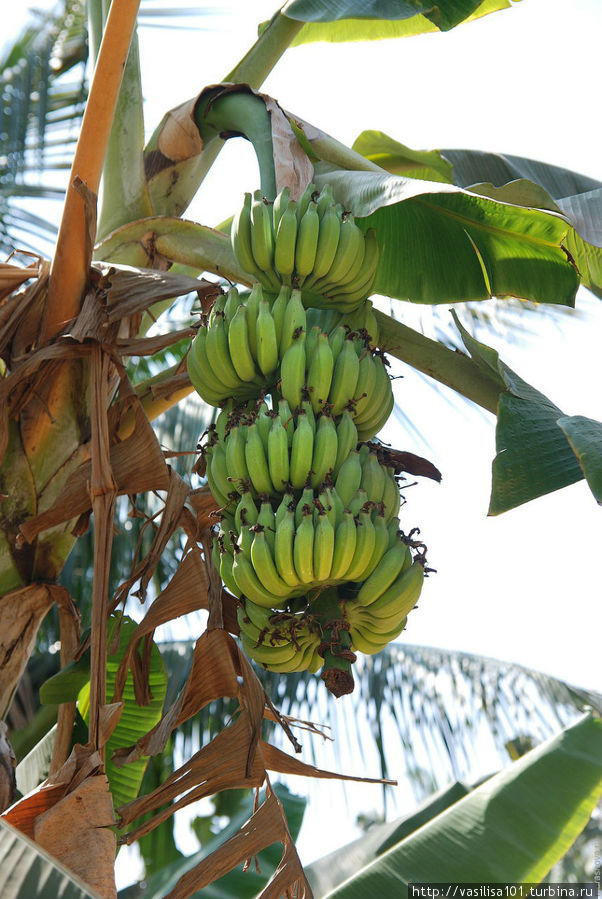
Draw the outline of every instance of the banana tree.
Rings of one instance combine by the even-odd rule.
[[[299,200],[309,183],[329,189],[366,234],[374,228],[379,251],[374,290],[395,300],[432,304],[513,296],[571,307],[579,284],[601,290],[600,252],[591,222],[599,213],[599,185],[577,185],[569,199],[562,191],[561,177],[536,180],[534,167],[518,186],[486,183],[486,164],[472,183],[470,158],[458,176],[443,155],[419,159],[429,179],[416,177],[417,156],[384,136],[366,135],[351,149],[258,91],[276,61],[293,42],[402,36],[451,27],[506,6],[507,2],[374,5],[367,20],[361,4],[294,0],[262,27],[257,42],[224,80],[166,115],[145,147],[142,138],[142,95],[135,39],[137,1],[114,0],[105,21],[101,3],[89,3],[90,34],[96,67],[71,172],[54,259],[29,268],[8,264],[0,273],[3,374],[2,507],[0,558],[2,643],[2,712],[6,711],[32,648],[40,622],[55,603],[60,611],[62,664],[76,666],[89,650],[89,679],[61,706],[48,784],[9,810],[8,819],[105,895],[113,895],[113,796],[118,798],[122,843],[147,835],[178,806],[229,787],[268,785],[267,795],[245,828],[181,879],[171,895],[188,895],[277,839],[284,844],[284,856],[264,894],[277,896],[285,889],[309,890],[276,795],[269,787],[267,770],[321,777],[336,775],[300,762],[260,738],[263,717],[275,719],[297,746],[289,721],[275,709],[232,635],[238,632],[234,601],[223,589],[211,561],[210,532],[215,504],[206,488],[193,489],[168,464],[149,423],[193,390],[183,361],[157,376],[132,385],[123,359],[151,355],[192,336],[192,329],[145,338],[147,325],[177,297],[193,293],[206,313],[222,289],[204,273],[249,287],[254,279],[234,253],[227,233],[180,219],[229,135],[244,134],[254,146],[260,167],[262,193],[270,203],[284,189]],[[511,370],[490,349],[459,329],[467,353],[457,353],[384,315],[376,315],[383,348],[498,416],[491,513],[498,513],[584,477],[599,501],[601,425],[585,418],[567,416]],[[222,696],[238,699],[238,718],[148,796],[137,796],[140,779],[127,773],[164,748],[171,732],[207,704]],[[166,494],[160,524],[144,520],[154,539],[146,555],[134,548],[131,574],[111,597],[108,586],[115,499],[158,490]],[[209,626],[196,645],[185,690],[163,715],[159,712],[165,679],[151,640],[156,626],[199,607],[209,609]],[[80,639],[77,609],[56,580],[77,537],[87,528],[91,513],[94,520],[94,573],[89,636]],[[185,538],[180,566],[138,626],[130,628],[117,611],[134,587],[142,600],[166,544],[178,530]],[[60,838],[64,819],[72,820],[82,798],[94,809],[74,828],[79,836],[66,847]],[[76,701],[88,720],[88,741],[70,754]],[[101,834],[92,863],[76,857],[92,826]],[[97,225],[96,200],[104,165],[103,190]]]

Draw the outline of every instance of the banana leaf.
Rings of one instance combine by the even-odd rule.
[[[3,862],[0,866],[0,895],[5,899],[50,899],[99,899],[98,895],[93,892],[76,877],[37,845],[19,831],[0,819],[0,858]]]
[[[434,883],[538,883],[569,848],[586,825],[602,793],[602,720],[588,714],[574,725],[527,754],[427,823],[328,894],[329,899],[361,899],[373,895],[407,897],[410,882]]]
[[[259,854],[258,859],[260,871],[256,871],[252,866],[246,873],[241,869],[234,870],[194,895],[208,899],[251,899],[259,893],[276,869],[281,859],[282,849],[281,844],[274,844]],[[206,843],[197,853],[173,863],[146,880],[144,893],[145,899],[163,899],[181,877],[237,832],[252,814],[252,799],[244,812],[232,818],[226,828]],[[306,799],[291,793],[283,784],[274,784],[273,789],[283,806],[292,838],[296,841],[301,825],[306,805]],[[119,892],[119,899],[126,899],[130,896],[137,895],[135,886]]]
[[[416,35],[429,32],[448,31],[457,25],[510,6],[510,0],[440,0],[435,4],[428,0],[341,0],[294,0],[285,7],[286,16],[306,23],[295,40],[292,46],[319,41],[335,42],[383,39]]]
[[[445,183],[421,181],[376,171],[350,171],[322,162],[315,166],[314,182],[320,187],[330,183],[338,201],[353,211],[362,229],[376,228],[381,256],[373,292],[399,299],[431,304],[485,299],[510,296],[541,302],[572,306],[579,283],[578,275],[562,247],[570,228],[569,224],[557,213],[498,202]]]
[[[116,766],[111,758],[115,749],[133,745],[137,739],[153,727],[160,719],[167,688],[167,673],[157,645],[153,643],[150,662],[149,681],[152,697],[149,705],[139,706],[136,701],[131,670],[128,675],[123,695],[124,706],[118,724],[107,742],[106,755],[106,770],[115,808],[134,799],[138,794],[147,763],[146,757],[121,767]],[[137,625],[133,620],[124,616],[119,636],[119,645],[116,651],[110,654],[107,659],[107,696],[109,700],[113,693],[117,671],[128,642]],[[81,715],[87,722],[90,686],[89,681],[82,687],[78,696],[78,707]],[[107,645],[111,646],[111,633],[109,633]]]

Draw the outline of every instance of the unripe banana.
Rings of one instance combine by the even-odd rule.
[[[298,586],[300,582],[295,570],[293,552],[295,529],[295,515],[291,508],[287,508],[276,529],[274,552],[274,556],[276,567],[281,578],[289,587],[294,588]]]
[[[257,410],[257,415],[255,421],[259,434],[261,438],[265,454],[267,459],[268,445],[268,439],[272,423],[273,416],[264,400],[259,406]]]
[[[345,410],[341,416],[337,425],[337,453],[333,469],[333,476],[336,477],[343,463],[357,445],[357,429],[349,411]]]
[[[319,336],[322,332],[322,329],[320,325],[315,325],[307,329],[306,344],[306,355],[309,360],[313,359],[317,348]]]
[[[356,600],[361,606],[368,606],[380,597],[391,585],[396,579],[400,572],[406,556],[406,545],[401,541],[385,552],[372,572],[365,581],[359,591]]]
[[[213,446],[207,454],[207,473],[211,472],[212,479],[220,494],[228,498],[234,491],[233,485],[228,479],[228,471],[224,446],[221,442]]]
[[[281,217],[275,239],[274,258],[274,267],[284,282],[290,284],[295,266],[296,248],[298,241],[298,224],[296,214],[296,203],[291,201]]]
[[[291,448],[290,461],[290,481],[294,489],[302,489],[307,481],[312,465],[314,435],[305,413],[301,412],[298,415]]]
[[[375,454],[370,452],[362,465],[362,479],[360,484],[361,488],[365,490],[370,501],[376,504],[380,503],[383,497],[386,475],[384,467],[380,465]]]
[[[255,361],[257,358],[257,319],[259,311],[259,304],[263,297],[263,293],[260,283],[254,283],[247,300],[247,316],[248,339],[250,350]]]
[[[241,304],[241,299],[237,289],[233,287],[229,289],[224,307],[224,317],[227,328],[228,328],[237,310]]]
[[[257,425],[255,423],[247,427],[245,454],[245,458],[251,481],[256,492],[259,494],[265,493],[270,494],[274,492],[274,488],[270,477],[268,464],[263,444]]]
[[[330,302],[342,308],[346,307],[352,310],[371,293],[377,276],[379,252],[375,229],[369,229],[364,237],[364,255],[361,270],[352,284],[343,284],[340,290],[328,291]]]
[[[365,350],[363,354],[360,356],[359,363],[358,377],[354,394],[354,415],[357,423],[357,417],[368,413],[368,410],[373,408],[375,387],[377,380],[377,373],[373,357],[369,350]]]
[[[275,517],[269,497],[263,496],[257,519],[257,525],[262,527],[267,542],[271,552],[273,552],[275,540],[275,534],[276,528],[275,521]]]
[[[285,312],[291,296],[291,289],[283,284],[278,295],[271,308],[271,312],[274,322],[278,352],[280,347],[282,336]]]
[[[306,187],[299,199],[296,212],[298,221],[301,222],[316,190],[316,187],[311,181]]]
[[[281,645],[272,646],[264,644],[256,645],[243,632],[241,640],[242,647],[245,654],[266,668],[279,665],[294,657],[297,651],[293,643],[289,642]]]
[[[343,504],[335,488],[330,486],[326,488],[326,494],[328,501],[332,508],[334,515],[334,517],[330,519],[335,527],[340,523],[344,510]]]
[[[367,607],[365,611],[374,617],[397,615],[401,617],[407,616],[417,603],[424,581],[424,565],[419,561],[415,561],[398,576],[394,582],[380,597]],[[406,559],[412,557],[408,547]]]
[[[301,409],[306,415],[314,436],[316,432],[316,417],[313,408],[311,404],[308,400],[303,400],[301,404]]]
[[[279,349],[280,358],[283,358],[288,348],[292,343],[294,338],[302,332],[306,334],[307,326],[306,312],[301,299],[301,293],[298,289],[293,289],[290,298],[286,307],[283,319],[282,332]]]
[[[303,490],[300,498],[295,507],[295,526],[298,528],[303,518],[303,512],[305,505],[311,509],[314,502],[314,492],[312,488],[307,485]]]
[[[225,552],[221,555],[220,560],[219,571],[221,579],[229,592],[238,598],[241,596],[241,592],[232,573],[232,569],[234,558],[233,553],[229,552]]]
[[[322,486],[328,472],[332,471],[336,460],[338,445],[336,427],[333,420],[329,415],[323,414],[319,418],[313,446],[311,486],[316,489]]]
[[[292,504],[294,505],[294,495],[290,492],[284,493],[275,513],[275,525],[276,535],[278,532],[278,528],[286,516],[286,512],[288,511],[288,507]]]
[[[193,341],[187,357],[187,369],[192,384],[197,392],[205,402],[211,405],[217,405],[223,401],[229,392],[229,388],[222,383],[214,373],[207,359],[206,350],[207,329],[201,327]]]
[[[286,433],[288,446],[291,447],[294,431],[294,421],[291,409],[289,403],[285,398],[281,398],[278,403],[278,414]]]
[[[329,206],[334,205],[334,197],[331,186],[326,184],[316,200],[318,215],[322,218]]]
[[[236,425],[230,431],[227,437],[224,441],[226,463],[228,479],[232,485],[230,489],[234,489],[240,494],[244,493],[249,480],[249,474],[246,462],[245,453],[246,441],[244,431],[240,425]]]
[[[292,341],[282,358],[280,392],[287,401],[291,409],[295,410],[301,406],[302,394],[305,384],[306,359],[305,336],[302,331],[297,338]]]
[[[363,488],[359,488],[349,504],[349,509],[355,517],[362,511],[370,510],[372,504],[369,503],[368,496],[366,492]]]
[[[291,592],[290,588],[278,574],[266,536],[265,531],[258,526],[254,526],[257,528],[251,548],[251,560],[258,579],[263,586],[271,593],[279,597],[289,597]]]
[[[331,347],[335,369],[338,357],[346,337],[347,332],[343,325],[338,325],[329,332],[327,328],[323,327],[323,330],[328,331],[329,339],[329,343]]]
[[[346,580],[354,581],[358,581],[362,580],[366,568],[372,557],[375,545],[375,533],[374,526],[371,520],[369,512],[363,511],[359,513],[356,529],[356,544],[354,554],[348,570],[345,576]]]
[[[293,554],[295,570],[300,582],[304,584],[309,584],[314,580],[313,569],[314,529],[312,517],[312,509],[307,505],[303,510],[303,518],[297,529],[294,540]]]
[[[257,523],[258,511],[252,495],[249,489],[250,481],[245,483],[246,489],[242,494],[236,508],[234,519],[236,531],[239,532],[244,525],[250,526]]]
[[[377,514],[372,516],[375,534],[375,545],[373,553],[364,573],[364,578],[369,578],[370,576],[380,564],[383,557],[389,548],[389,536],[385,520],[384,515],[377,512]]]
[[[277,235],[278,228],[281,218],[288,206],[290,199],[290,191],[288,187],[285,187],[276,197],[274,201],[272,210],[273,224],[273,233]]]
[[[334,206],[326,210],[321,220],[313,271],[307,283],[308,288],[312,287],[315,282],[325,277],[330,270],[335,258],[339,241],[341,223]]]
[[[312,271],[316,255],[320,226],[320,222],[315,202],[310,202],[299,224],[295,249],[295,276],[300,287],[308,274]]]
[[[355,395],[359,373],[360,363],[352,340],[345,340],[335,363],[328,401],[332,406],[332,416],[339,416]]]
[[[254,538],[254,533],[248,525],[243,525],[236,538],[236,540],[232,547],[234,555],[238,552],[246,557],[250,561],[251,546]]]
[[[360,487],[362,472],[359,453],[354,451],[349,454],[340,467],[335,483],[335,488],[343,504],[344,508],[348,509],[353,499]]]
[[[239,552],[235,554],[232,569],[232,573],[241,594],[264,608],[279,608],[286,605],[286,598],[278,597],[268,591],[258,579],[251,561],[244,552]]]
[[[238,215],[234,217],[231,230],[231,243],[234,254],[242,269],[258,281],[263,281],[265,276],[255,261],[252,249],[252,241],[251,237],[252,231],[251,211],[252,197],[250,193],[245,193],[244,203]]]
[[[357,257],[358,253],[364,253],[364,236],[354,222],[353,216],[347,215],[341,223],[338,245],[331,267],[324,277],[313,285],[314,290],[319,290],[324,293],[333,291],[340,282],[346,276]]]
[[[387,467],[385,474],[385,481],[382,499],[385,511],[385,519],[387,523],[392,519],[396,517],[399,511],[401,499],[399,489],[395,477],[393,467]]]
[[[280,492],[284,489],[289,480],[289,449],[287,435],[280,418],[276,416],[273,420],[268,438],[268,461],[270,476],[275,489]]]
[[[318,337],[315,353],[310,356],[310,350],[306,347],[306,354],[309,365],[307,380],[307,385],[311,403],[315,413],[318,414],[328,400],[333,374],[333,358],[327,335],[322,331]]]
[[[322,583],[329,580],[333,559],[335,535],[335,531],[326,513],[319,513],[317,523],[314,530],[313,557],[313,577],[315,581]]]
[[[247,315],[247,308],[243,305],[239,305],[230,323],[228,330],[228,347],[231,360],[237,375],[241,381],[250,382],[255,380],[257,375],[254,359],[250,349]]]
[[[272,272],[274,260],[274,239],[272,218],[267,204],[263,198],[253,200],[251,207],[251,219],[252,223],[251,236],[251,246],[254,259],[257,266],[265,275]]]
[[[259,310],[257,320],[257,360],[262,373],[266,378],[273,373],[276,369],[278,365],[278,344],[275,325],[267,299],[264,297],[259,305]]]
[[[219,372],[219,377],[231,390],[237,390],[244,387],[244,384],[238,376],[231,360],[228,344],[228,336],[226,330],[224,316],[220,315],[208,330],[206,345],[207,357],[214,372]]]
[[[330,578],[333,581],[339,581],[345,577],[353,559],[355,551],[357,538],[356,527],[353,515],[347,510],[342,513],[341,521],[337,526],[335,532],[335,539],[332,564]]]
[[[380,412],[370,419],[358,426],[358,440],[365,441],[378,434],[386,423],[394,407],[394,398],[392,392]]]

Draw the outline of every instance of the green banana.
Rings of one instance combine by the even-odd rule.
[[[302,489],[307,481],[312,466],[313,446],[314,437],[312,429],[304,412],[300,412],[297,417],[296,425],[291,447],[290,458],[290,482],[295,489]]]
[[[334,368],[328,401],[332,408],[332,416],[339,416],[354,397],[358,380],[360,364],[354,345],[353,340],[345,340],[337,359]]]
[[[347,510],[343,511],[340,523],[336,526],[333,557],[330,575],[330,581],[339,581],[345,577],[354,557],[357,537],[356,526],[353,515]]]
[[[311,507],[305,506],[303,509],[303,516],[301,522],[298,527],[294,538],[293,555],[295,571],[301,583],[306,584],[310,584],[314,580],[313,569],[314,529],[312,511]]]
[[[278,295],[271,308],[271,312],[274,322],[277,346],[277,351],[279,351],[282,335],[285,311],[290,299],[291,291],[289,287],[283,284]]]
[[[333,374],[333,357],[326,333],[320,331],[315,352],[311,354],[308,346],[306,348],[306,354],[309,365],[307,380],[307,386],[311,403],[315,413],[319,413],[328,400]]]
[[[245,458],[250,479],[257,494],[270,494],[274,492],[274,488],[270,477],[268,464],[264,447],[258,428],[256,423],[250,425],[246,428],[247,434],[245,450]]]
[[[283,491],[289,480],[289,450],[287,434],[283,425],[280,417],[276,416],[273,420],[268,437],[268,463],[271,480],[277,492]]]
[[[314,263],[313,271],[307,283],[309,289],[314,283],[327,275],[331,268],[336,255],[341,227],[341,222],[334,207],[329,207],[321,218],[319,234]]]
[[[258,281],[262,282],[266,279],[264,274],[256,264],[252,249],[252,228],[251,213],[252,197],[250,193],[245,193],[243,206],[238,214],[233,219],[231,231],[231,243],[234,254],[242,269]]]
[[[273,225],[273,230],[274,234],[277,234],[278,229],[281,218],[288,206],[290,199],[290,191],[288,187],[285,187],[276,197],[274,200],[272,209]]]
[[[274,254],[274,267],[285,283],[290,284],[295,266],[296,252],[296,246],[299,240],[298,225],[296,214],[296,203],[291,201],[281,217],[275,239]]]
[[[278,344],[275,325],[267,299],[264,296],[259,305],[259,310],[257,318],[257,361],[263,375],[267,377],[275,371],[278,365]]]
[[[359,513],[356,530],[356,544],[354,554],[348,570],[345,576],[346,580],[355,581],[362,580],[364,572],[372,557],[375,545],[375,531],[369,512],[363,511]]]
[[[302,303],[301,292],[297,289],[293,289],[283,317],[282,332],[279,349],[280,358],[282,359],[295,338],[295,336],[299,336],[301,332],[306,333],[307,325],[306,311]]]
[[[326,513],[324,512],[318,514],[318,520],[314,530],[313,557],[313,576],[315,581],[321,583],[325,582],[329,579],[333,560],[335,536],[335,530]]]
[[[247,317],[247,308],[243,305],[239,305],[228,327],[228,347],[231,360],[237,375],[241,381],[250,382],[255,380],[257,374],[254,361],[249,342],[249,335]]]
[[[323,413],[319,418],[313,445],[311,485],[315,490],[323,485],[327,473],[332,471],[336,460],[338,444],[336,427],[331,416]]]
[[[310,202],[298,225],[297,238],[295,248],[295,274],[298,285],[302,286],[303,282],[313,269],[318,241],[320,222],[315,202]]]
[[[385,552],[376,566],[361,586],[356,599],[359,605],[368,606],[380,597],[391,585],[399,575],[406,556],[406,545],[401,541]]]
[[[272,218],[267,204],[263,198],[255,198],[251,205],[251,220],[252,224],[251,235],[251,246],[255,263],[262,272],[267,280],[271,280],[269,276],[273,269],[274,257],[274,239]]]
[[[360,486],[362,474],[362,470],[359,453],[352,450],[339,468],[335,483],[335,489],[341,500],[345,509],[348,509]]]
[[[359,486],[366,491],[369,500],[376,504],[380,503],[383,497],[386,475],[384,467],[380,465],[375,454],[370,452],[362,465],[362,478]]]
[[[291,446],[294,433],[294,420],[289,402],[285,398],[281,398],[278,403],[278,414],[286,433],[288,446]]]
[[[240,494],[244,494],[249,478],[249,474],[246,462],[245,453],[246,442],[243,428],[238,424],[231,429],[224,442],[226,463],[228,479],[231,483],[233,488]]]
[[[268,496],[264,496],[262,499],[256,524],[262,527],[269,547],[271,552],[273,552],[275,540],[275,530],[276,532],[275,517],[271,502]]]
[[[352,416],[348,410],[344,410],[337,425],[337,453],[333,469],[333,477],[336,477],[342,465],[349,455],[357,445],[357,430]]]
[[[296,215],[300,223],[311,201],[313,196],[316,191],[316,187],[311,181],[305,188],[298,201]]]
[[[234,519],[235,527],[238,533],[243,525],[253,525],[257,522],[258,512],[254,499],[249,489],[250,481],[248,481],[243,485],[246,489],[242,494],[236,507]]]
[[[258,579],[251,561],[244,552],[235,553],[232,569],[232,574],[241,593],[243,595],[258,605],[268,608],[278,608],[286,605],[286,598],[276,596],[268,591]]]
[[[384,516],[379,510],[375,510],[377,514],[372,513],[372,520],[374,525],[375,537],[375,544],[374,551],[363,575],[365,579],[369,578],[379,565],[383,557],[389,548],[389,536]]]
[[[281,578],[289,587],[294,588],[298,586],[300,582],[295,570],[293,552],[295,529],[295,515],[289,504],[284,513],[283,519],[277,524],[274,549],[274,558],[277,570]]]
[[[264,531],[260,525],[256,525],[255,534],[251,548],[251,560],[258,579],[263,586],[271,593],[279,597],[290,597],[291,589],[279,575]]]
[[[253,285],[247,300],[247,319],[248,339],[250,350],[255,361],[257,358],[257,320],[260,302],[263,297],[263,293],[261,285],[257,283]]]
[[[300,407],[302,400],[302,394],[305,384],[306,356],[305,335],[302,331],[297,338],[292,341],[282,358],[280,373],[280,392],[287,401],[291,409],[295,410]]]
[[[303,511],[305,506],[312,507],[314,502],[314,491],[310,486],[306,486],[303,490],[300,498],[296,504],[295,509],[295,526],[298,528],[302,520],[304,512]]]

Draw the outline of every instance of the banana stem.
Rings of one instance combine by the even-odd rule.
[[[354,688],[354,681],[351,667],[355,659],[355,655],[351,650],[351,639],[342,613],[341,604],[337,590],[333,588],[324,592],[312,603],[311,610],[315,618],[322,624],[322,643],[319,651],[324,659],[324,665],[320,676],[329,691],[337,698],[341,696],[352,692]]]
[[[228,75],[223,80],[227,82],[246,83],[255,89],[259,88],[262,83],[274,67],[303,26],[303,22],[290,19],[279,11],[274,15],[253,46]]]
[[[201,101],[195,109],[195,121],[204,144],[216,137],[224,139],[235,136],[243,136],[252,143],[257,157],[260,173],[262,194],[271,201],[276,197],[276,180],[270,115],[262,99],[244,90],[228,90],[214,98],[210,95]]]

